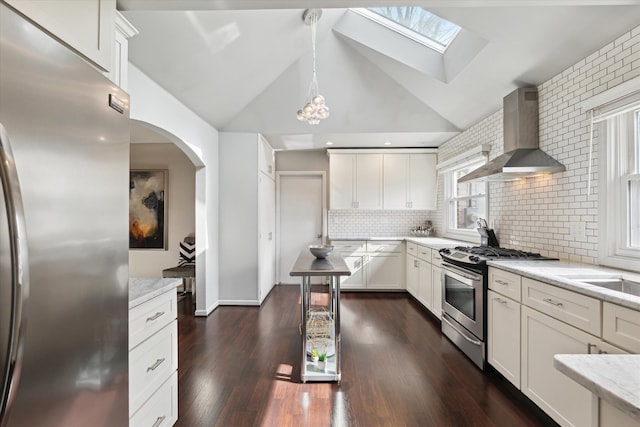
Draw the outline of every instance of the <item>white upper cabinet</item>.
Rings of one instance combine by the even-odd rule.
[[[436,191],[436,168],[437,158],[436,154],[394,154],[384,154],[384,209],[405,209],[428,210],[435,209]]]
[[[399,210],[409,209],[420,210],[431,210],[436,208],[436,167],[437,157],[433,150],[419,149],[399,149],[397,150],[329,150],[330,162],[330,185],[331,209],[376,209]]]
[[[383,158],[382,154],[330,154],[330,199],[331,209],[382,209],[383,205],[382,194],[382,178]]]
[[[104,74],[121,88],[126,91],[128,90],[128,40],[139,33],[132,24],[128,22],[121,13],[116,11],[115,22],[115,36],[113,41],[112,60],[109,72]]]
[[[73,49],[102,71],[110,71],[112,64],[112,50],[115,31],[116,0],[6,0],[6,2],[51,34]]]

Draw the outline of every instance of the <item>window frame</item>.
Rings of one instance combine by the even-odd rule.
[[[484,193],[477,195],[457,198],[452,196],[457,185],[457,180],[454,178],[458,172],[471,166],[475,169],[487,163],[488,159],[486,155],[478,155],[466,159],[440,171],[443,177],[444,184],[443,189],[444,218],[445,228],[444,232],[445,236],[454,239],[475,242],[480,242],[480,237],[476,229],[460,229],[452,226],[452,217],[453,213],[457,213],[457,206],[452,210],[452,202],[481,198],[483,197],[486,208],[485,219],[489,218],[489,187],[487,182],[483,182],[485,186]]]
[[[607,266],[640,272],[640,247],[632,247],[629,242],[632,225],[632,221],[640,221],[640,218],[632,218],[629,194],[629,187],[631,182],[640,182],[640,153],[635,153],[635,170],[628,173],[623,172],[622,162],[628,159],[628,154],[625,150],[629,143],[629,138],[634,138],[635,149],[640,151],[640,102],[632,108],[625,108],[625,112],[608,117],[598,123],[600,165],[599,194],[598,198],[600,234],[599,247],[599,263]]]
[[[445,45],[429,37],[403,25],[397,22],[392,19],[382,15],[367,8],[352,8],[352,10],[368,19],[393,31],[409,39],[419,43],[443,55],[452,44],[460,33],[462,29],[459,25],[443,18],[426,9],[425,10],[440,19],[456,26],[457,30],[452,36],[449,42]]]

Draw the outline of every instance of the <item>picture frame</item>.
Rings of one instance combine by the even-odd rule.
[[[129,249],[158,250],[167,250],[168,225],[167,216],[167,208],[168,170],[158,169],[131,169],[130,174],[129,205]]]

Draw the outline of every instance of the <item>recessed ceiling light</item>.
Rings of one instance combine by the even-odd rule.
[[[390,145],[393,144],[389,141],[386,141],[385,140],[384,145]]]
[[[329,141],[328,142],[327,140],[326,145],[333,145],[333,142]]]

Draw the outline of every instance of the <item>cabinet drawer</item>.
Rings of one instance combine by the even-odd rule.
[[[134,413],[166,380],[178,368],[177,351],[177,319],[159,331],[129,353],[129,381],[130,415]]]
[[[177,370],[167,379],[132,417],[130,417],[130,427],[147,426],[162,427],[166,427],[174,425],[178,418],[177,398],[178,392]]]
[[[418,251],[417,257],[422,260],[430,263],[432,262],[432,258],[431,249],[427,247],[418,245],[417,249]]]
[[[129,310],[129,350],[130,350],[177,318],[176,308],[177,306],[177,298],[175,290],[171,290],[141,305]]]
[[[406,251],[408,255],[417,256],[417,246],[416,244],[411,242],[407,242],[406,245]]]
[[[566,323],[574,326],[595,336],[601,336],[601,303],[599,300],[557,287],[522,277],[522,302],[528,306]]]
[[[440,267],[442,264],[442,258],[439,252],[440,251],[436,249],[432,249],[431,252],[431,261],[434,266],[436,266]]]
[[[340,253],[343,257],[360,252],[364,252],[366,248],[366,241],[332,241],[332,245],[334,246],[334,250]]]
[[[606,302],[603,302],[603,339],[633,353],[640,353],[640,312]]]
[[[488,287],[496,292],[519,302],[521,301],[521,276],[495,268],[490,267],[488,278],[489,282]]]
[[[367,252],[401,252],[403,249],[403,241],[367,241]]]

